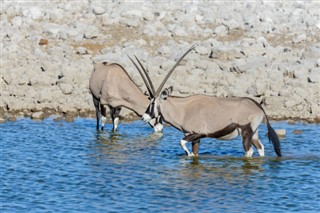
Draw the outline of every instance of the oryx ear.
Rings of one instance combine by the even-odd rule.
[[[170,95],[173,89],[172,86],[168,88],[167,88],[164,90],[163,91],[161,94],[161,97],[160,98],[164,100]]]

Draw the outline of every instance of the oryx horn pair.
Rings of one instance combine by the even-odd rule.
[[[129,58],[139,72],[146,86],[148,91],[151,98],[158,97],[166,82],[172,73],[175,69],[180,63],[186,55],[196,47],[196,44],[195,44],[189,48],[178,60],[172,68],[168,73],[158,88],[156,92],[153,85],[153,84],[149,76],[147,71],[143,66],[139,59],[135,56],[134,56],[137,61],[142,69],[144,71],[142,72],[141,70],[131,57],[128,55]],[[143,74],[144,72],[145,76]]]

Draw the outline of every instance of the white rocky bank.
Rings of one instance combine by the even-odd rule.
[[[29,116],[34,112],[61,113],[77,115],[83,115],[87,112],[93,112],[94,108],[88,88],[89,79],[94,63],[104,61],[121,63],[141,88],[145,90],[141,78],[125,54],[137,55],[148,68],[155,85],[159,83],[178,57],[192,45],[198,43],[196,50],[189,54],[173,74],[166,86],[174,85],[175,95],[184,96],[191,94],[206,94],[224,97],[233,96],[247,96],[263,102],[263,106],[270,117],[274,119],[296,118],[313,122],[320,122],[320,3],[316,1],[224,1],[158,1],[130,1],[93,1],[30,2],[26,3],[19,1],[1,1],[1,98],[0,103],[1,117],[24,114]]]

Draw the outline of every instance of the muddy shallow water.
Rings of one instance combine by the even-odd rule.
[[[266,128],[263,124],[259,133],[264,146],[266,157],[258,157],[256,151],[252,159],[244,158],[242,144],[239,138],[229,141],[206,139],[201,141],[199,158],[186,157],[178,144],[183,134],[171,127],[165,127],[164,134],[154,134],[151,128],[140,121],[120,124],[118,133],[110,134],[111,124],[106,125],[107,132],[97,132],[95,128],[95,120],[80,118],[71,123],[62,121],[56,122],[51,118],[40,121],[35,121],[26,118],[1,124],[1,212],[195,212],[292,212],[319,212],[320,190],[320,137],[319,124],[288,124],[284,122],[275,122],[271,125],[276,129],[287,129],[287,136],[281,140],[284,158],[277,158],[266,136]],[[301,134],[293,134],[293,130],[302,130]]]

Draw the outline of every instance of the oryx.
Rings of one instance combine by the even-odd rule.
[[[178,97],[170,96],[172,91],[172,87],[162,90],[163,87],[174,69],[172,69],[164,79],[151,100],[143,117],[143,121],[148,122],[159,115],[165,121],[184,133],[185,137],[180,141],[180,145],[188,156],[198,155],[199,143],[201,138],[208,137],[222,139],[231,139],[241,134],[246,157],[251,157],[253,153],[252,145],[254,145],[258,151],[260,156],[264,156],[264,147],[258,137],[258,128],[261,122],[265,119],[267,124],[268,136],[272,143],[277,156],[281,157],[280,143],[276,133],[269,123],[266,113],[259,103],[252,99],[244,97],[242,98],[238,97],[226,98],[203,95],[194,95],[186,97]],[[192,152],[191,154],[185,144],[192,141]]]
[[[103,131],[106,120],[106,107],[109,107],[113,125],[112,131],[116,131],[119,123],[119,116],[121,107],[125,107],[135,112],[139,116],[141,117],[145,111],[149,103],[148,97],[143,93],[130,77],[124,68],[120,65],[116,63],[111,63],[103,62],[95,65],[90,78],[89,85],[89,89],[92,95],[94,104],[96,111],[96,117],[97,121],[96,128],[99,129],[100,111],[102,115],[101,121],[103,126],[101,128]],[[149,124],[153,127],[155,132],[162,132],[163,127],[157,118],[149,121]],[[143,76],[143,78],[150,96],[153,97],[154,92],[154,88],[151,88]],[[146,73],[146,74],[149,79],[148,73]]]

